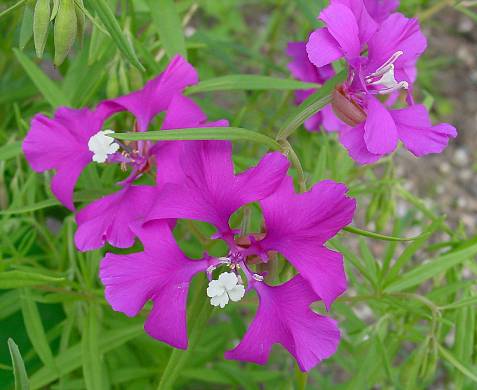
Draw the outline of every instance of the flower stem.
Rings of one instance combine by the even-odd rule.
[[[193,325],[189,333],[189,344],[187,350],[173,349],[166,366],[159,381],[158,390],[168,390],[173,388],[174,384],[179,376],[189,357],[197,346],[206,324],[213,310],[206,296],[204,291],[206,284],[205,278],[202,278],[196,290],[196,293],[193,301],[189,309],[188,318],[193,320]]]
[[[307,381],[308,377],[308,375],[306,372],[302,372],[296,364],[295,368],[296,388],[298,390],[305,390],[306,388]]]

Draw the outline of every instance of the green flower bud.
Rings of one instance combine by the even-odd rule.
[[[34,13],[33,26],[34,41],[36,53],[39,58],[41,58],[43,54],[48,35],[48,30],[50,19],[50,0],[37,0],[35,7]]]
[[[74,0],[61,0],[59,9],[55,21],[54,35],[55,51],[54,64],[57,66],[61,65],[68,54],[75,41],[77,30],[77,18],[76,16]]]

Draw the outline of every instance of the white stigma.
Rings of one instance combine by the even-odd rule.
[[[115,132],[112,130],[103,130],[105,131],[100,131],[91,137],[88,142],[88,146],[89,150],[93,153],[92,161],[100,163],[104,163],[109,155],[113,154],[118,151],[119,147],[115,140],[106,134],[112,134]]]
[[[374,72],[366,77],[366,81],[368,85],[374,85],[386,87],[378,91],[379,94],[387,94],[400,89],[408,89],[408,83],[404,81],[399,82],[395,79],[394,68],[395,70],[394,63],[403,53],[402,51],[397,51],[385,63]],[[377,79],[375,78],[380,77]]]
[[[214,280],[210,281],[207,290],[207,296],[211,298],[210,303],[214,306],[219,306],[223,308],[228,304],[230,300],[234,302],[240,301],[243,297],[245,293],[245,287],[241,284],[239,284],[239,279],[235,273],[229,272],[225,272],[220,274],[218,280]]]

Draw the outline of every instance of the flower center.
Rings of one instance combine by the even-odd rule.
[[[394,91],[401,89],[408,89],[408,82],[404,81],[399,82],[395,79],[395,75],[394,71],[395,67],[394,64],[399,57],[403,54],[403,51],[397,51],[380,67],[374,72],[367,76],[366,76],[365,80],[367,85],[371,86],[382,87],[377,90],[377,94],[388,94]]]
[[[213,306],[219,306],[223,308],[231,301],[236,302],[240,301],[243,297],[245,293],[245,288],[241,281],[241,277],[232,272],[225,272],[220,274],[217,280],[210,280],[207,290],[207,296],[212,299],[210,301]]]
[[[226,257],[213,258],[209,258],[210,265],[206,271],[209,279],[209,284],[207,290],[207,296],[211,299],[210,302],[213,306],[219,306],[223,308],[231,301],[236,302],[242,299],[246,290],[241,276],[245,276],[248,290],[252,284],[263,281],[264,277],[251,271],[246,264],[246,256],[239,251],[230,251]],[[218,266],[225,266],[231,271],[223,272],[219,275],[218,280],[212,280],[212,273]]]
[[[107,134],[112,134],[115,132],[112,130],[103,130],[105,131],[100,131],[91,137],[88,142],[88,146],[89,150],[93,153],[92,161],[100,163],[104,163],[107,159],[109,155],[116,153],[119,149],[119,144],[115,142],[114,138],[108,136]]]

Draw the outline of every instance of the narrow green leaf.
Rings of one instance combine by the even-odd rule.
[[[80,367],[82,363],[82,348],[81,343],[77,343],[56,357],[55,363],[58,368],[59,373],[47,367],[42,368],[32,375],[31,380],[31,390],[42,389],[48,384],[58,379],[59,376],[64,376]],[[105,335],[99,339],[99,348],[101,355],[120,346],[132,339],[140,335],[144,332],[142,323],[115,330],[111,330],[105,333]]]
[[[24,287],[53,283],[63,282],[65,278],[57,278],[44,275],[38,273],[19,271],[4,271],[0,273],[0,289],[8,289]]]
[[[30,388],[28,378],[23,360],[17,345],[10,337],[8,340],[8,345],[13,366],[14,371],[15,383],[15,390],[29,390]]]
[[[129,61],[132,64],[140,70],[143,71],[145,70],[138,58],[131,44],[121,30],[121,28],[114,14],[108,4],[106,0],[88,0],[88,4],[95,10],[98,16],[110,34],[117,47]]]
[[[344,81],[346,74],[345,72],[341,72],[329,80],[315,93],[309,97],[295,109],[294,114],[284,124],[278,132],[277,139],[286,139],[310,117],[319,111],[331,101],[331,94],[336,85]]]
[[[150,10],[154,25],[158,32],[160,37],[161,43],[168,57],[171,58],[178,54],[187,59],[187,53],[184,36],[182,29],[182,25],[174,0],[146,0]]]
[[[443,223],[443,219],[439,219],[432,222],[425,232],[416,238],[416,239],[412,244],[408,245],[397,259],[394,265],[390,269],[388,273],[385,278],[384,284],[389,284],[397,278],[400,271],[412,258],[415,253],[425,244],[427,243],[428,239]]]
[[[458,370],[470,379],[475,382],[477,382],[477,373],[474,367],[470,367],[462,362],[458,359],[449,351],[443,347],[438,343],[438,348],[440,353],[442,357],[446,360]]]
[[[109,135],[115,139],[128,140],[148,140],[152,141],[191,140],[244,140],[266,145],[274,150],[280,150],[280,144],[274,140],[260,133],[242,128],[230,127],[219,127],[207,128],[202,128],[174,129],[169,130],[141,132],[117,133]]]
[[[451,268],[461,263],[475,255],[477,252],[477,244],[474,244],[468,247],[450,252],[434,260],[430,260],[426,263],[422,264],[408,272],[400,276],[400,278],[386,287],[385,291],[390,292],[395,292],[410,288],[420,284],[426,280],[446,271]]]
[[[35,211],[50,207],[59,205],[61,203],[55,199],[48,199],[34,204],[18,208],[14,208],[1,211],[0,210],[0,215],[6,215],[21,214]]]
[[[22,150],[21,147],[22,143],[21,141],[17,141],[5,145],[1,147],[0,148],[0,159],[1,161],[10,159],[15,157],[21,154]]]
[[[20,309],[20,302],[19,295],[17,290],[11,290],[0,294],[0,321],[5,318],[6,318],[15,313]]]
[[[21,306],[24,323],[29,339],[33,346],[41,361],[47,366],[54,369],[54,362],[53,357],[45,332],[37,306],[35,302],[34,302],[28,289],[23,289],[21,296]]]
[[[1,12],[0,13],[0,18],[6,15],[11,12],[12,12],[23,5],[28,0],[21,0],[19,1],[8,8]]]
[[[99,328],[98,319],[98,309],[95,305],[91,304],[88,308],[84,321],[82,340],[82,355],[83,373],[85,380],[86,388],[89,390],[99,390],[103,389],[102,383],[101,356],[99,347],[98,332],[99,334],[98,326]]]
[[[53,108],[63,105],[69,105],[69,102],[67,98],[53,81],[46,76],[37,65],[36,65],[24,54],[17,49],[13,49],[18,60],[32,81],[41,93]]]
[[[196,85],[190,87],[186,90],[186,94],[191,94],[203,92],[241,90],[294,90],[318,88],[319,85],[312,83],[307,83],[290,79],[285,79],[267,76],[257,75],[242,75],[229,75],[210,79],[200,82]]]
[[[342,229],[350,233],[359,235],[379,240],[396,242],[400,242],[413,241],[423,236],[427,237],[429,235],[426,233],[424,233],[418,236],[413,237],[409,238],[404,238],[388,236],[377,233],[366,231],[355,227],[349,226],[346,227]]]
[[[471,296],[473,297],[468,297],[460,300],[460,301],[450,304],[442,306],[439,308],[443,310],[456,309],[469,306],[477,305],[477,296]]]

